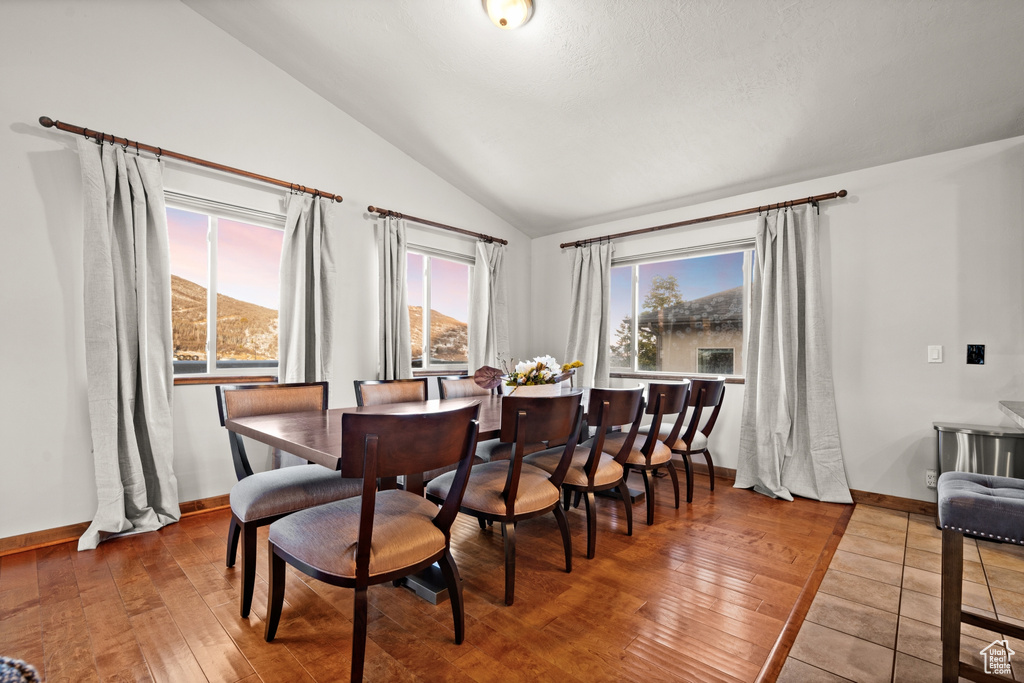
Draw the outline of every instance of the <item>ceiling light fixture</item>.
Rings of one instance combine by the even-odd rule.
[[[482,0],[485,9],[492,22],[501,29],[514,29],[528,22],[533,12],[533,0]]]

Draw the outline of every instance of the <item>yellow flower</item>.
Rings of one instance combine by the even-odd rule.
[[[584,364],[581,361],[578,360],[562,365],[562,371],[565,372],[571,369],[580,368],[578,367],[583,367]]]

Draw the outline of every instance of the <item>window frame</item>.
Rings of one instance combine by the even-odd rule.
[[[425,376],[440,374],[464,374],[468,372],[468,348],[469,320],[466,321],[467,331],[467,361],[462,364],[436,364],[430,361],[430,297],[431,289],[430,266],[432,258],[438,258],[467,266],[467,305],[471,300],[471,290],[475,265],[475,258],[462,254],[419,244],[409,243],[406,250],[407,254],[412,254],[422,257],[423,261],[422,277],[423,281],[422,323],[423,327],[423,361],[421,366],[412,368],[414,376]],[[406,272],[406,284],[408,288],[409,273]]]
[[[740,346],[742,357],[746,358],[746,346],[747,328],[750,316],[750,305],[755,243],[752,238],[685,248],[639,254],[611,260],[611,268],[630,267],[631,271],[631,355],[629,368],[610,366],[610,376],[614,378],[631,378],[647,380],[664,379],[681,379],[687,377],[715,377],[719,374],[697,372],[697,358],[695,358],[695,371],[643,370],[638,367],[639,345],[639,267],[644,265],[733,253],[743,253],[743,267],[742,340]],[[735,347],[700,347],[695,348],[731,348],[734,353],[734,374],[724,375],[728,383],[741,383],[745,381],[744,368],[737,368],[735,361]],[[609,320],[609,352],[616,333],[617,321]]]
[[[176,191],[164,189],[165,209],[176,209],[205,215],[209,217],[206,239],[207,245],[207,306],[206,369],[198,372],[179,372],[180,363],[192,363],[196,361],[179,361],[172,358],[172,376],[176,383],[190,383],[186,380],[216,377],[232,377],[240,374],[277,375],[280,359],[255,362],[251,365],[242,365],[231,367],[218,367],[217,351],[218,235],[219,220],[222,219],[285,232],[287,214],[264,211]]]

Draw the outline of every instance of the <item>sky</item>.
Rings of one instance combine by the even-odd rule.
[[[469,280],[469,265],[450,261],[436,257],[431,257],[431,308],[462,322],[468,322]],[[423,255],[408,253],[407,260],[408,305],[413,306],[423,306]]]
[[[639,302],[641,306],[649,291],[655,275],[674,275],[679,283],[681,296],[685,300],[692,300],[743,285],[743,251],[724,254],[689,258],[639,265]],[[631,314],[631,266],[611,268],[611,301],[610,314],[613,334],[622,320]]]
[[[279,276],[281,249],[284,234],[282,230],[257,226],[221,218],[218,222],[218,293],[276,310],[279,308]],[[202,286],[209,287],[206,234],[208,227],[208,217],[202,214],[168,207],[167,211],[172,273]]]

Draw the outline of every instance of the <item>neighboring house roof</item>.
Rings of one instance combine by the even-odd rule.
[[[700,298],[680,303],[657,311],[640,313],[639,325],[658,323],[675,326],[701,322],[708,320],[714,322],[733,322],[742,320],[743,288],[740,286]]]

